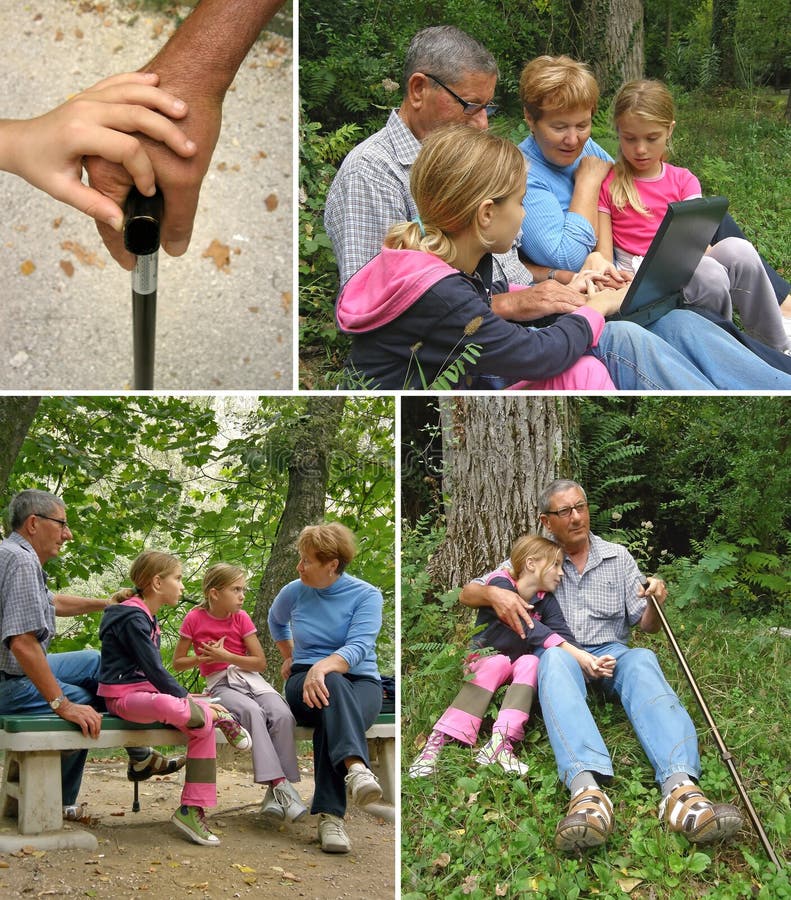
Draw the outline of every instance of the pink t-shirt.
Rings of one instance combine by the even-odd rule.
[[[206,608],[195,607],[186,614],[179,631],[179,635],[192,641],[194,651],[198,653],[202,644],[208,642],[214,642],[225,636],[224,648],[232,653],[243,656],[247,654],[244,638],[249,635],[257,633],[257,628],[247,612],[241,610],[225,618],[216,618]],[[220,662],[200,663],[199,670],[203,676],[227,668],[228,663]]]
[[[610,215],[614,248],[626,254],[644,256],[665,214],[669,203],[702,196],[700,181],[689,170],[664,163],[662,174],[655,178],[634,178],[635,184],[643,204],[652,215],[648,218],[627,205],[622,211],[613,206],[610,193],[610,186],[614,177],[614,171],[610,172],[603,182],[600,191],[598,209]]]

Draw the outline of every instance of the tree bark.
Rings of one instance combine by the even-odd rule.
[[[738,0],[713,0],[712,11],[711,45],[719,54],[719,84],[736,85],[737,76],[736,53],[735,44],[735,32],[738,9]]]
[[[611,96],[624,82],[643,77],[645,63],[644,50],[643,0],[583,0],[580,6],[581,55],[593,68],[603,97]]]
[[[273,599],[281,588],[296,577],[295,569],[298,559],[296,540],[303,527],[320,522],[324,516],[332,450],[340,427],[345,401],[344,396],[332,397],[315,396],[307,399],[305,420],[294,442],[294,449],[288,465],[288,486],[285,504],[279,522],[276,540],[262,577],[252,616],[268,661],[267,677],[278,689],[282,683],[280,676],[280,655],[270,637],[267,622],[267,613]]]
[[[40,397],[5,396],[0,398],[0,496],[6,497],[9,479],[18,455],[40,403]]]
[[[432,580],[441,591],[458,587],[502,561],[509,554],[512,543],[520,534],[539,531],[538,496],[545,485],[565,469],[570,443],[568,401],[562,398],[504,397],[463,397],[440,400],[444,466],[443,483],[445,499],[446,538],[428,565]]]

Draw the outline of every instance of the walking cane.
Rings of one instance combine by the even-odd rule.
[[[158,253],[160,238],[160,224],[163,207],[163,196],[159,188],[152,197],[145,197],[133,186],[127,198],[125,208],[124,243],[127,250],[138,257],[132,273],[134,389],[151,390],[153,386],[155,348]]]
[[[734,762],[719,732],[680,647],[675,638],[664,612],[654,596],[649,595],[671,646],[715,740],[722,759],[731,775],[751,821],[770,860],[780,873],[783,867],[774,850],[751,802],[739,775]],[[645,582],[644,587],[649,587]]]

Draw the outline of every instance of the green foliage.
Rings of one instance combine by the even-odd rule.
[[[316,383],[312,371],[302,375],[307,387],[336,386],[349,341],[335,328],[334,307],[339,288],[337,267],[330,240],[324,229],[323,218],[327,192],[340,162],[361,137],[361,129],[356,124],[347,124],[328,134],[321,134],[321,123],[306,120],[301,110],[300,128],[299,273],[300,345],[303,349],[302,363],[310,356],[306,348],[317,348],[328,384]]]
[[[200,595],[200,581],[206,565],[219,560],[239,563],[248,570],[251,604],[275,541],[286,494],[294,436],[307,411],[305,397],[45,397],[14,466],[8,494],[34,485],[63,495],[75,537],[47,567],[53,590],[103,597],[128,582],[129,563],[143,548],[158,548],[177,555],[184,563],[185,605],[195,604]],[[378,648],[384,672],[395,665],[394,468],[394,405],[391,397],[348,397],[331,455],[326,514],[349,525],[358,536],[359,550],[351,572],[381,588],[385,598],[385,621]],[[59,650],[97,644],[98,616],[85,616],[68,624]],[[163,646],[172,647],[184,607],[163,611]]]

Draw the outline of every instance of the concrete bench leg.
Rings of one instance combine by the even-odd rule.
[[[60,751],[45,750],[24,752],[7,751],[2,789],[0,793],[0,811],[4,815],[12,815],[16,812],[18,835],[0,833],[0,852],[11,852],[25,846],[32,846],[38,849],[96,849],[98,842],[93,834],[78,828],[63,829],[61,796]]]
[[[368,739],[368,747],[372,770],[379,779],[383,794],[383,801],[395,806],[395,769],[396,765],[395,740],[379,738]]]

